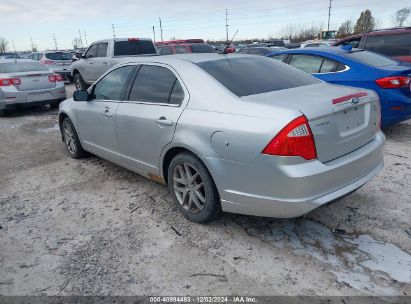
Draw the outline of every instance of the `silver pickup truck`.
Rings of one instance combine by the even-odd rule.
[[[92,43],[83,54],[76,54],[78,60],[72,63],[72,76],[77,90],[85,90],[88,86],[94,82],[110,68],[119,62],[122,57],[145,55],[154,55],[158,53],[155,46],[151,39],[143,38],[116,38],[112,39],[100,40]]]

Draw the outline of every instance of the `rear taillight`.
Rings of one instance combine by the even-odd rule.
[[[410,77],[400,76],[395,76],[393,77],[388,77],[377,79],[376,82],[381,88],[387,89],[398,88],[407,87],[409,84],[411,80],[411,78]]]
[[[292,121],[277,134],[264,149],[262,153],[271,155],[288,156],[300,156],[307,160],[315,159],[317,156],[314,139],[306,117],[304,116],[300,116]]]
[[[16,86],[21,84],[21,80],[18,78],[0,78],[0,86]]]
[[[50,60],[41,60],[40,63],[42,64],[53,65],[55,62],[56,61]]]
[[[54,75],[49,75],[48,77],[50,82],[59,82],[64,80],[62,76],[58,74],[52,74]]]
[[[139,38],[128,38],[128,41],[131,42],[138,42],[139,40]]]

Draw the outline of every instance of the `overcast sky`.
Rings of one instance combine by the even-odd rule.
[[[238,28],[239,32],[236,38],[264,38],[280,36],[282,28],[289,24],[322,24],[325,29],[327,25],[329,0],[223,0],[210,0],[206,1],[196,0],[100,0],[96,1],[74,0],[57,1],[53,0],[0,0],[0,36],[9,40],[9,50],[13,49],[12,40],[17,50],[29,50],[31,45],[30,36],[39,50],[54,49],[53,34],[55,34],[59,49],[71,48],[73,39],[81,33],[83,43],[112,37],[112,23],[117,37],[146,37],[153,38],[152,26],[155,26],[156,40],[160,39],[160,34],[158,18],[162,19],[164,41],[173,37],[181,38],[225,39],[225,9],[228,9],[229,29],[230,37]],[[356,20],[362,10],[370,9],[380,28],[392,26],[392,16],[397,9],[411,5],[410,0],[389,1],[385,0],[332,0],[331,29],[337,29],[341,22],[347,19]]]

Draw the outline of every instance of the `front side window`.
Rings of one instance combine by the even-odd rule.
[[[93,99],[102,100],[121,100],[124,89],[127,82],[131,74],[134,69],[134,66],[124,66],[116,69],[112,71],[105,76],[94,86],[93,91]]]
[[[151,65],[142,65],[132,86],[128,100],[131,101],[135,101],[166,104],[164,103],[181,104],[184,97],[184,94],[181,85],[175,75],[168,69],[163,67]]]
[[[303,71],[307,73],[319,73],[320,69],[323,59],[322,57],[309,55],[296,54],[292,56],[292,57],[289,64],[294,67]]]
[[[95,57],[106,57],[107,55],[107,53],[108,43],[100,43],[98,47],[98,48],[97,56]]]
[[[240,97],[298,87],[320,83],[321,81],[302,72],[291,68],[270,58],[260,56],[233,58],[228,56],[224,59],[200,62],[196,64],[198,66],[213,77],[230,91],[234,94]]]
[[[85,57],[88,58],[92,58],[97,56],[98,49],[98,45],[96,44],[94,45],[93,45],[89,48],[85,54]]]
[[[406,34],[384,35],[368,36],[365,43],[364,49],[375,52],[383,54],[387,56],[411,56],[411,33]]]

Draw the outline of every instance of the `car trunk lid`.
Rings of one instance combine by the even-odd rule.
[[[16,86],[17,90],[22,91],[32,90],[36,90],[52,88],[56,87],[56,82],[52,82],[49,80],[49,76],[54,74],[50,71],[34,71],[30,72],[21,72],[9,74],[9,78],[19,78],[21,82],[21,85]]]
[[[313,134],[318,158],[322,162],[327,162],[342,156],[355,150],[361,147],[374,139],[379,129],[380,110],[378,96],[371,91],[322,83],[319,84],[278,91],[243,97],[242,99],[264,104],[271,104],[278,107],[292,108],[297,110],[306,116]]]

